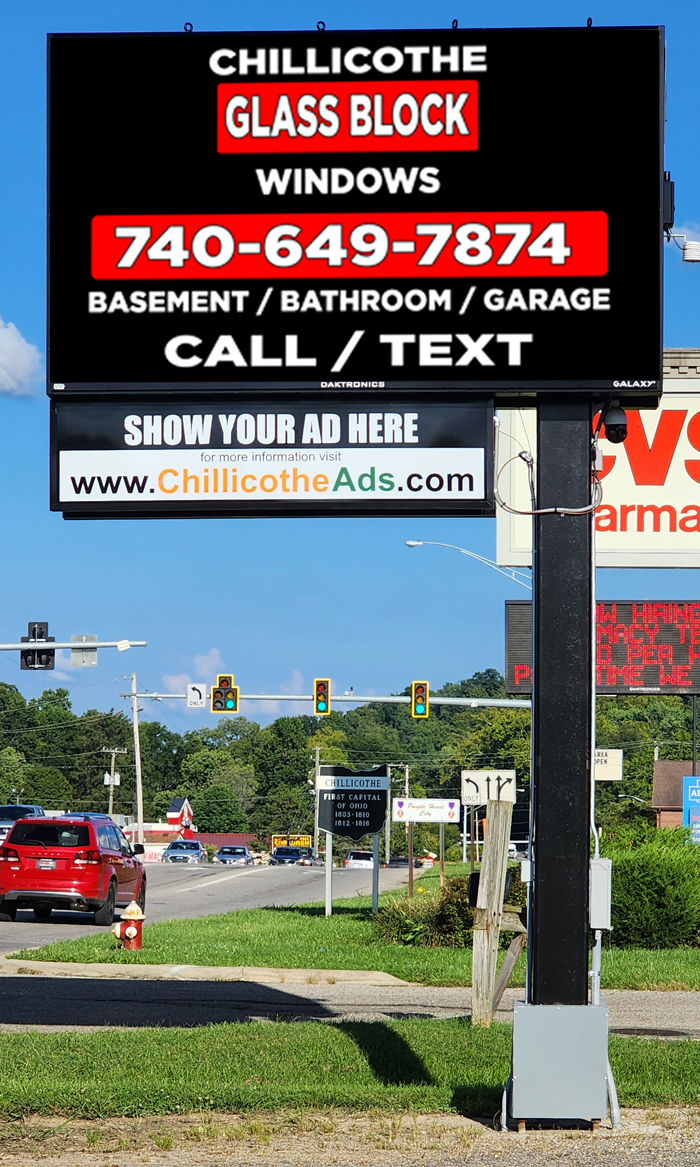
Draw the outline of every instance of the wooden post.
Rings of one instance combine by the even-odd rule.
[[[413,823],[409,822],[407,825],[408,849],[409,867],[409,881],[408,885],[409,889],[409,898],[413,897],[414,891],[413,857]]]
[[[498,946],[507,864],[513,803],[504,801],[489,801],[487,805],[488,830],[484,842],[478,896],[474,917],[472,978],[472,1026],[490,1027],[493,1017],[493,1005]]]
[[[442,821],[439,825],[439,853],[440,875],[440,884],[441,888],[444,887],[445,878],[444,859],[444,824]]]
[[[502,963],[495,986],[492,1007],[493,1014],[497,1011],[506,988],[509,982],[518,959],[526,943],[526,932],[516,934],[509,947]]]
[[[475,840],[476,818],[475,808],[472,805],[469,809],[470,821],[470,869],[473,874],[475,867],[475,857],[476,853],[475,846]]]

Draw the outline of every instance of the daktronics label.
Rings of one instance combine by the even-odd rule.
[[[421,275],[443,278],[470,276],[509,278],[597,277],[605,275],[608,268],[608,220],[603,211],[482,214],[468,211],[457,214],[439,213],[384,212],[368,218],[366,212],[327,214],[277,214],[156,216],[96,216],[92,222],[92,276],[100,280],[327,278],[415,278]],[[92,293],[91,310],[106,300],[104,293]]]
[[[309,153],[474,150],[478,149],[478,81],[443,80],[320,82],[242,82],[218,84],[217,146],[220,153]]]

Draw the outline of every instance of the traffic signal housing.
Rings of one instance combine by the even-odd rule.
[[[412,718],[429,718],[429,683],[426,681],[413,681],[411,685],[411,703],[410,710]]]
[[[226,713],[233,714],[239,712],[239,688],[233,684],[234,678],[232,674],[218,674],[216,686],[212,687],[210,701],[211,713]]]
[[[48,643],[55,641],[55,637],[48,637],[48,622],[28,622],[28,635],[21,637],[21,642],[27,644],[27,648],[20,651],[20,670],[53,670],[55,666],[55,650],[45,647]]]
[[[314,703],[314,714],[322,716],[329,715],[331,711],[330,690],[330,679],[314,679],[314,693],[313,697]]]

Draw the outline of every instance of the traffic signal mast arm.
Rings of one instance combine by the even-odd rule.
[[[435,705],[455,706],[469,708],[498,708],[531,709],[530,699],[503,699],[456,697],[442,697],[430,695],[430,704]],[[410,696],[398,695],[381,696],[373,695],[339,695],[333,694],[333,702],[358,705],[376,703],[410,705],[411,700]],[[239,701],[287,701],[313,703],[313,694],[276,694],[272,693],[250,694],[239,693]],[[148,692],[141,692],[136,695],[141,699],[166,700],[186,700],[187,694]],[[130,692],[119,696],[133,696]]]

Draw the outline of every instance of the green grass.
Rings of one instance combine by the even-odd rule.
[[[12,955],[23,959],[148,964],[243,965],[264,967],[375,970],[390,973],[404,980],[442,986],[462,986],[471,984],[471,949],[427,948],[389,944],[375,938],[368,897],[335,901],[333,917],[326,919],[321,904],[241,910],[222,915],[145,925],[143,951],[131,954],[115,947],[111,932],[58,943],[35,950],[24,949]],[[629,949],[604,950],[602,987],[621,989],[673,989],[700,990],[700,949],[643,950]],[[420,879],[425,895],[439,884],[437,869]],[[525,962],[521,957],[510,984],[515,987],[524,986]],[[462,873],[461,865],[451,865],[450,875]]]
[[[230,1111],[331,1108],[431,1112],[455,1111],[469,1115],[493,1114],[499,1107],[502,1086],[509,1073],[511,1028],[500,1024],[487,1031],[473,1030],[466,1022],[419,1019],[386,1023],[246,1023],[189,1029],[151,1029],[104,1031],[93,1034],[25,1034],[0,1036],[0,1116],[17,1117],[34,1113],[98,1118],[114,1115],[161,1114],[209,1110]],[[622,1105],[655,1106],[700,1103],[700,1044],[687,1041],[669,1043],[612,1037],[611,1058]]]

